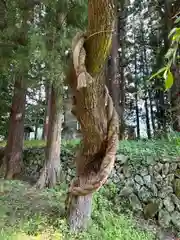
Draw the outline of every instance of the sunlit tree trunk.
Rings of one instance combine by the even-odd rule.
[[[112,31],[114,23],[114,6],[112,0],[88,0],[88,36],[85,42],[84,47],[87,55],[86,60],[86,70],[93,78],[84,88],[77,89],[77,77],[75,73],[75,69],[71,67],[69,79],[74,94],[75,100],[73,111],[81,125],[81,130],[83,137],[78,154],[76,158],[76,175],[77,179],[73,182],[69,190],[69,197],[67,200],[68,219],[71,230],[77,231],[86,228],[91,214],[92,196],[94,191],[100,188],[107,178],[109,173],[113,167],[118,140],[118,121],[117,114],[113,105],[111,97],[107,93],[104,83],[105,83],[104,74],[104,65],[110,49],[112,37]]]
[[[116,17],[115,26],[112,39],[112,45],[111,54],[109,58],[107,66],[108,70],[108,76],[107,74],[108,80],[108,81],[107,85],[111,96],[115,106],[116,110],[120,119],[122,111],[122,110],[120,106],[120,91],[121,93],[120,85],[119,66],[119,43],[120,36],[119,31],[120,31],[119,20],[118,14],[119,14],[118,10],[118,6],[117,5],[115,10],[116,12]]]
[[[45,161],[43,169],[42,169],[40,177],[36,185],[37,188],[51,187],[55,186],[58,181],[59,181],[60,175],[61,166],[60,163],[60,156],[61,138],[62,116],[62,98],[53,86],[52,86],[51,90],[50,107],[50,111],[48,127],[47,143],[45,151]]]
[[[135,97],[135,102],[136,116],[137,132],[137,138],[140,139],[140,124],[139,113],[138,98],[138,84],[137,69],[137,54],[135,51],[135,86],[136,90]]]

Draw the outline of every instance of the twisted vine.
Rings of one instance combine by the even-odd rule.
[[[104,100],[106,114],[107,118],[107,133],[105,141],[106,147],[105,153],[102,160],[100,167],[97,173],[85,184],[80,186],[79,176],[73,180],[69,188],[68,196],[66,200],[66,208],[68,209],[69,205],[71,204],[72,196],[84,196],[99,190],[103,184],[107,181],[107,179],[113,168],[115,160],[115,155],[117,150],[118,140],[118,133],[119,129],[118,122],[118,117],[115,109],[113,103],[112,99],[106,86],[105,87],[104,92],[104,96],[105,102]],[[86,39],[86,34],[82,33],[78,33],[74,38],[72,42],[73,65],[74,67],[77,79],[77,91],[81,91],[84,88],[88,88],[95,80],[87,71],[85,61],[87,57],[86,52],[84,46]],[[75,160],[77,168],[82,166],[78,166],[83,162],[77,160],[81,157],[82,152],[80,151]]]

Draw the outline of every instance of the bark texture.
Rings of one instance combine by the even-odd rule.
[[[48,130],[49,117],[50,113],[50,107],[51,91],[51,87],[49,83],[46,83],[45,85],[46,101],[46,107],[45,112],[44,123],[43,130],[42,139],[47,140]]]
[[[177,65],[175,65],[173,70],[174,74],[174,83],[171,90],[171,97],[172,115],[172,126],[174,131],[176,131],[180,132],[180,67]]]
[[[69,83],[73,91],[75,100],[72,111],[77,118],[80,124],[83,137],[80,147],[75,160],[76,166],[76,178],[72,183],[70,187],[66,205],[68,212],[68,218],[71,230],[76,231],[86,228],[91,214],[91,210],[92,196],[93,192],[98,190],[106,181],[108,176],[113,168],[118,141],[118,117],[111,98],[105,85],[104,70],[104,65],[110,49],[112,38],[112,32],[114,24],[114,5],[112,0],[88,0],[88,30],[86,34],[77,34],[72,43],[73,57],[73,64],[70,69]]]
[[[57,92],[56,94],[56,92],[53,86],[52,86],[51,90],[50,107],[50,114],[48,128],[48,132],[46,150],[45,157],[45,163],[43,168],[39,179],[36,185],[37,188],[51,187],[55,186],[60,176],[60,154],[61,136],[62,116],[62,112],[60,106],[62,105],[61,98]]]
[[[10,119],[7,144],[6,146],[4,160],[3,159],[5,170],[5,178],[8,179],[12,179],[16,177],[20,174],[22,166],[22,156],[24,132],[24,122],[25,108],[26,94],[26,90],[23,77],[21,76],[16,76],[14,87],[14,95],[13,95],[11,111],[10,115]]]

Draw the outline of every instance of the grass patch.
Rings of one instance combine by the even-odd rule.
[[[29,148],[34,147],[38,148],[39,147],[44,147],[46,144],[46,142],[42,140],[25,140],[24,143],[24,148]],[[0,147],[5,147],[6,145],[6,141],[1,141],[0,143]]]
[[[107,187],[101,189],[99,193],[96,193],[94,197],[92,220],[91,226],[86,233],[74,234],[69,233],[64,214],[64,203],[67,186],[63,185],[57,187],[53,189],[38,191],[30,188],[28,184],[17,181],[0,181],[0,214],[1,218],[0,227],[0,240],[24,240],[28,239],[37,240],[43,239],[50,240],[62,239],[75,240],[75,239],[82,240],[94,239],[105,240],[153,240],[154,238],[153,234],[138,228],[130,215],[118,214],[113,210],[113,202],[107,199],[107,195],[111,192],[112,198],[115,194],[115,190],[112,186],[110,189]]]
[[[152,160],[153,161],[158,161],[159,159],[168,158],[170,162],[171,161],[179,156],[180,156],[180,143],[179,138],[175,138],[177,139],[167,140],[169,139],[163,140],[149,140],[145,141],[141,140],[137,141],[122,141],[119,143],[119,147],[118,152],[129,156],[132,163],[138,165],[139,162],[139,164],[146,163]]]

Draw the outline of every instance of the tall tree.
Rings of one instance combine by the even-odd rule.
[[[69,190],[69,194],[67,200],[68,217],[71,229],[75,231],[87,227],[87,223],[91,215],[92,193],[99,189],[106,180],[113,167],[118,140],[118,117],[111,98],[105,86],[104,71],[104,65],[110,49],[115,15],[113,0],[88,0],[88,25],[87,36],[78,33],[73,40],[73,65],[71,65],[68,79],[73,91],[75,100],[73,110],[81,126],[81,130],[83,137],[78,154],[76,158],[76,178],[72,183]]]
[[[12,104],[9,124],[7,145],[6,146],[4,160],[5,174],[5,178],[12,179],[21,172],[22,164],[22,154],[24,131],[24,124],[25,106],[26,86],[25,81],[27,76],[28,71],[27,67],[28,65],[27,61],[28,51],[28,36],[29,26],[28,21],[32,21],[32,16],[34,5],[29,4],[25,0],[20,4],[18,3],[14,5],[15,9],[13,13],[16,23],[20,25],[15,36],[12,34],[10,40],[12,44],[17,43],[16,52],[16,56],[11,63],[13,67],[12,72],[14,76],[14,95],[12,100]],[[11,4],[9,4],[7,8],[8,13],[11,20],[12,20]],[[12,28],[15,32],[16,27]],[[16,14],[19,10],[19,16]],[[8,35],[4,37],[8,39]],[[7,26],[12,27],[13,26]]]
[[[39,188],[47,187],[51,187],[55,186],[58,180],[59,180],[61,167],[60,164],[60,154],[61,138],[62,116],[62,95],[57,92],[56,87],[52,85],[51,89],[50,100],[50,106],[49,119],[48,128],[47,141],[44,167],[43,168],[39,179],[36,185]]]
[[[22,164],[22,151],[23,145],[24,129],[24,125],[25,105],[26,91],[25,82],[23,76],[21,76],[17,75],[15,80],[14,89],[14,95],[12,100],[12,104],[10,118],[8,133],[8,138],[6,148],[5,150],[4,163],[6,167],[5,172],[5,178],[10,179],[11,179],[21,172]]]

